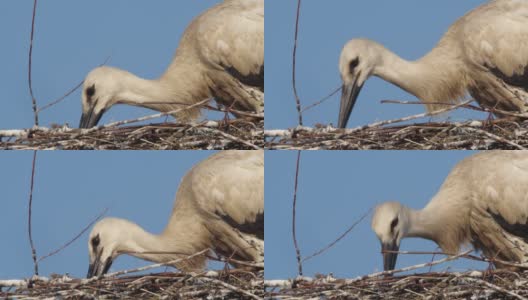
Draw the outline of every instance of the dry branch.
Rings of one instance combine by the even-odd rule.
[[[142,125],[102,127],[101,128],[83,129],[70,128],[66,126],[55,128],[35,127],[30,129],[14,130],[0,130],[0,149],[53,149],[76,150],[102,149],[117,150],[139,149],[146,150],[206,149],[211,150],[240,149],[256,149],[264,147],[263,132],[263,120],[257,124],[239,119],[226,122],[220,121],[207,121],[196,124],[178,123],[161,123]]]
[[[331,276],[324,276],[320,275],[314,278],[305,277],[294,280],[265,280],[265,286],[268,291],[267,297],[275,299],[405,299],[476,299],[528,299],[528,273],[518,273],[505,270],[496,270],[487,272],[471,271],[462,273],[452,272],[431,272],[401,276],[385,277],[381,276],[364,278],[360,280],[338,279]],[[291,286],[295,280],[295,289]]]
[[[199,299],[262,299],[264,294],[263,285],[263,272],[252,273],[247,271],[235,269],[227,271],[210,271],[199,274],[180,273],[176,272],[158,273],[133,276],[104,278],[95,280],[88,280],[56,275],[50,278],[40,277],[35,277],[30,280],[0,280],[0,298],[33,299],[57,298],[64,299]],[[12,288],[5,291],[4,288]]]
[[[506,149],[514,150],[528,148],[528,122],[519,123],[506,119],[500,119],[492,121],[438,122],[419,123],[400,125],[386,125],[366,126],[350,129],[340,129],[329,126],[319,126],[315,128],[299,127],[291,129],[265,130],[264,134],[266,141],[265,145],[267,149],[314,150],[375,150],[379,149],[438,150],[466,149],[477,150]]]

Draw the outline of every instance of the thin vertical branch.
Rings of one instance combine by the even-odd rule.
[[[32,105],[34,116],[34,120],[35,126],[39,126],[38,113],[37,104],[36,99],[33,92],[32,85],[32,57],[33,45],[34,35],[35,21],[37,5],[37,0],[34,0],[32,19],[31,33],[30,38],[29,54],[28,73],[28,82],[30,95],[32,99]]]
[[[301,0],[298,0],[295,29],[294,45],[293,50],[293,55],[292,78],[292,82],[298,115],[298,121],[300,126],[304,125],[303,124],[301,105],[300,99],[297,92],[296,83],[296,54],[297,48],[298,34],[298,30],[299,20],[300,14]]]
[[[34,246],[34,244],[32,236],[32,206],[33,196],[34,182],[35,168],[37,153],[37,151],[34,151],[33,154],[32,169],[31,173],[30,190],[29,196],[28,217],[28,230],[29,240],[32,252],[32,257],[34,264],[34,274],[38,276],[38,264],[36,250]]]
[[[292,217],[292,234],[295,248],[296,252],[296,256],[298,265],[298,275],[301,276],[303,275],[302,266],[302,262],[300,250],[298,246],[296,235],[296,212],[297,192],[298,184],[299,170],[301,151],[299,150],[297,154],[296,168],[294,188],[293,202]]]

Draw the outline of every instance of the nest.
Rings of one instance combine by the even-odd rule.
[[[500,119],[491,121],[470,121],[458,123],[438,123],[432,122],[401,125],[388,125],[383,122],[351,129],[340,129],[321,125],[314,128],[301,127],[285,130],[265,130],[264,135],[266,139],[266,149],[326,150],[371,150],[384,149],[429,150],[446,150],[463,149],[480,150],[503,149],[523,149],[528,148],[528,122],[520,123],[505,119]]]
[[[0,149],[29,149],[36,150],[40,149],[85,150],[128,150],[132,149],[143,150],[187,150],[198,149],[217,150],[240,149],[258,149],[263,147],[263,121],[256,123],[240,120],[225,121],[208,121],[197,124],[173,123],[162,123],[134,126],[103,126],[90,129],[74,129],[66,126],[51,128],[38,127],[22,130],[0,130]]]
[[[475,300],[482,299],[526,299],[528,295],[528,272],[520,273],[503,270],[495,270],[486,272],[474,271],[462,273],[425,273],[402,276],[379,277],[364,277],[356,279],[337,279],[330,276],[318,276],[312,279],[303,277],[293,280],[266,280],[265,285],[268,291],[268,296],[277,299],[421,299],[471,299]]]
[[[156,273],[138,276],[114,277],[95,280],[91,279],[77,279],[66,276],[54,276],[50,278],[36,277],[29,280],[8,280],[0,281],[0,297],[4,298],[29,299],[57,298],[64,299],[195,299],[261,299],[264,293],[263,286],[263,271],[253,273],[240,270],[227,270],[218,272],[211,271],[198,275],[182,273]]]

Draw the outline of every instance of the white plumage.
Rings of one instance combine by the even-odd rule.
[[[263,262],[264,256],[264,151],[224,151],[213,155],[192,168],[182,179],[176,195],[175,204],[167,225],[163,232],[158,235],[148,233],[136,224],[124,219],[106,218],[98,222],[93,228],[89,238],[88,246],[90,261],[88,277],[99,276],[106,273],[118,255],[127,254],[158,263],[166,262],[191,255],[209,248],[219,255],[241,261],[250,261]],[[183,271],[198,271],[204,269],[207,258],[201,255],[174,265]],[[146,208],[149,202],[154,200],[149,199],[146,203]]]
[[[79,127],[88,128],[97,125],[102,115],[115,104],[126,104],[143,107],[163,112],[173,111],[212,98],[224,106],[242,112],[262,113],[264,109],[264,0],[225,0],[194,19],[184,33],[171,63],[164,74],[153,80],[142,79],[126,71],[106,66],[99,67],[91,71],[84,81],[82,97],[82,115]],[[181,121],[193,120],[199,117],[201,108],[195,107],[173,115]]]
[[[355,39],[348,42],[342,50],[339,66],[343,84],[338,126],[342,128],[346,126],[355,102],[364,83],[371,76],[376,76],[396,85],[420,99],[430,112],[442,107],[442,103],[457,103],[469,93],[481,106],[493,109],[494,114],[501,116],[506,112],[527,112],[528,104],[528,0],[494,0],[475,9],[464,16],[452,25],[432,51],[416,61],[408,62],[385,48],[381,44],[365,39]]]
[[[528,151],[488,151],[471,156],[458,163],[452,170],[437,193],[423,210],[414,210],[396,202],[387,202],[377,207],[372,220],[372,227],[382,245],[382,250],[395,251],[399,249],[401,239],[408,237],[419,237],[431,240],[437,243],[445,253],[456,255],[462,246],[470,243],[487,257],[496,260],[495,265],[502,266],[501,262],[528,263]],[[385,270],[394,269],[396,263],[397,253],[383,253]]]

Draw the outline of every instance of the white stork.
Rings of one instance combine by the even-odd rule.
[[[466,158],[454,167],[435,196],[422,210],[414,210],[396,202],[386,202],[376,208],[372,221],[372,227],[381,242],[383,251],[398,251],[401,239],[408,237],[419,237],[434,241],[440,246],[444,253],[455,255],[459,252],[461,246],[471,243],[476,250],[481,250],[486,257],[497,260],[494,265],[504,266],[499,262],[528,263],[528,151],[486,151]],[[384,253],[384,270],[394,270],[398,253]]]
[[[264,109],[264,0],[225,0],[194,19],[187,28],[182,37],[173,59],[167,70],[158,78],[153,80],[143,79],[126,71],[106,66],[99,67],[91,71],[85,78],[82,95],[82,113],[79,128],[88,128],[96,126],[105,111],[115,104],[126,104],[143,107],[163,112],[178,110],[214,97],[217,102],[236,111],[262,113]],[[201,108],[197,106],[172,115],[181,121],[190,121],[199,117]]]
[[[87,277],[100,276],[106,273],[118,255],[127,254],[147,260],[159,263],[167,262],[194,254],[209,248],[219,255],[241,261],[250,261],[263,262],[264,254],[264,151],[224,151],[213,155],[193,167],[182,179],[176,195],[175,204],[167,225],[161,234],[157,235],[149,233],[136,224],[124,219],[106,218],[98,222],[91,231],[88,244],[90,263]],[[178,269],[185,271],[198,271],[204,269],[207,258],[203,255],[175,264]]]
[[[343,83],[338,125],[341,129],[346,127],[349,117],[362,87],[369,76],[377,76],[397,86],[414,95],[424,103],[429,112],[442,108],[442,103],[452,104],[458,102],[469,93],[481,106],[493,109],[494,114],[502,117],[501,111],[522,113],[528,111],[528,0],[495,0],[481,6],[468,13],[452,25],[432,51],[420,59],[410,62],[401,58],[376,42],[365,39],[353,39],[344,46],[340,58],[339,67]]]

